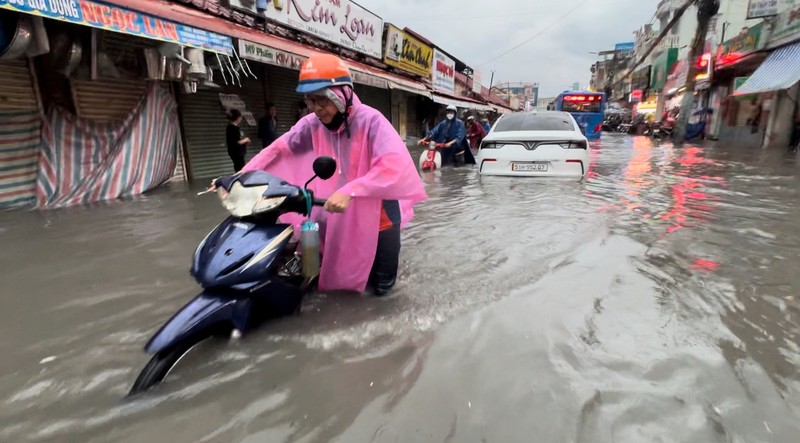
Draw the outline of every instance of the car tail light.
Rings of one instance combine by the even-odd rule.
[[[485,141],[481,143],[480,147],[481,151],[483,149],[497,149],[501,146],[498,143],[494,142],[489,142]]]
[[[602,131],[602,124],[598,124],[595,128],[594,132],[597,133],[601,133]]]
[[[588,143],[585,141],[572,141],[568,143],[568,149],[582,149],[587,150],[588,148]]]

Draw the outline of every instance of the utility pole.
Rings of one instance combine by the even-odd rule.
[[[686,0],[686,2],[680,7],[674,11],[673,16],[668,24],[661,31],[659,35],[647,50],[639,56],[639,58],[622,78],[611,85],[613,88],[618,83],[622,82],[626,78],[635,71],[636,68],[643,63],[652,52],[668,34],[669,32],[679,21],[685,12],[691,5],[697,1],[705,1],[703,0]]]
[[[719,10],[720,4],[719,0],[696,0],[697,8],[697,17],[698,23],[693,43],[687,60],[688,66],[688,70],[684,94],[680,109],[680,113],[677,121],[674,136],[674,142],[676,146],[681,146],[685,140],[686,133],[686,129],[694,99],[694,91],[696,83],[697,67],[697,60],[703,55],[709,24],[711,19]]]

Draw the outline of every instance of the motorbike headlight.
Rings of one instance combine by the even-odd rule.
[[[287,198],[284,196],[279,196],[277,197],[263,197],[257,201],[253,207],[252,213],[255,214],[263,213],[274,209],[281,205]]]

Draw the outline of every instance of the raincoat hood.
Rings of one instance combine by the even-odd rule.
[[[317,198],[329,198],[335,191],[351,196],[353,201],[343,214],[331,214],[318,207],[314,209],[311,217],[320,223],[320,237],[323,254],[319,284],[320,290],[339,290],[364,291],[376,253],[382,200],[398,200],[401,210],[401,226],[406,225],[413,216],[413,205],[428,197],[406,145],[386,118],[376,110],[363,104],[354,92],[348,119],[351,134],[349,138],[342,131],[332,132],[313,114],[304,117],[292,129],[254,157],[242,171],[263,170],[301,187],[313,174],[312,163],[317,156],[330,156],[337,160],[337,172],[330,180],[315,180],[309,187]],[[281,221],[294,224],[296,233],[303,217],[296,214],[285,214]]]

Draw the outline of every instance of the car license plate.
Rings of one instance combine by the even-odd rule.
[[[542,172],[547,172],[549,164],[547,163],[512,163],[512,171]]]

